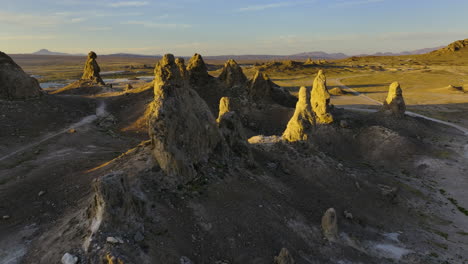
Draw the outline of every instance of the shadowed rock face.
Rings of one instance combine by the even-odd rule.
[[[20,66],[15,63],[9,56],[2,52],[0,52],[0,99],[13,100],[25,99],[38,97],[42,95],[43,93],[38,81],[34,78],[25,73]]]
[[[298,100],[294,114],[288,123],[287,127],[283,134],[283,138],[288,141],[292,142],[296,141],[307,140],[308,134],[312,128],[314,124],[314,120],[307,90],[304,86],[300,88],[298,96],[299,100]]]
[[[270,99],[273,87],[274,84],[271,81],[267,75],[262,72],[258,71],[257,71],[250,84],[249,91],[249,95],[251,99],[255,101],[262,100],[266,100]]]
[[[219,114],[217,121],[219,129],[229,147],[235,154],[248,160],[252,159],[252,155],[242,123],[239,117],[236,112],[232,111],[230,103],[230,99],[228,97],[224,97],[220,99]]]
[[[167,54],[158,63],[155,70],[154,100],[152,104],[152,113],[149,119],[149,133],[153,148],[152,153],[164,171],[169,175],[174,176],[174,180],[185,184],[196,176],[196,168],[198,164],[206,162],[216,149],[221,148],[222,138],[214,118],[204,100],[200,98],[198,94],[187,85],[173,55]]]
[[[243,72],[241,67],[233,60],[231,59],[226,62],[222,71],[222,72],[218,78],[228,87],[231,88],[235,86],[240,86],[244,85],[247,81],[247,79]]]
[[[311,93],[311,103],[312,109],[315,114],[316,118],[316,122],[320,124],[328,124],[333,122],[333,117],[330,112],[330,105],[329,107],[330,99],[330,95],[327,89],[326,84],[326,78],[321,69],[317,75],[313,83],[313,87]]]
[[[177,58],[175,61],[175,62],[177,66],[178,64],[179,70],[181,74],[184,78],[184,79],[188,80],[188,74],[185,64],[185,60],[182,58]]]
[[[386,99],[384,102],[382,110],[385,112],[392,114],[398,117],[400,117],[404,116],[404,115],[406,108],[402,93],[402,90],[399,83],[398,82],[394,82],[390,85],[388,94]]]
[[[96,60],[97,56],[95,52],[91,51],[92,52],[89,52],[87,61],[86,61],[82,77],[80,78],[83,80],[90,80],[95,83],[104,85],[104,83],[100,75],[100,68]]]

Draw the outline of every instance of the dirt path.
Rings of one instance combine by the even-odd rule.
[[[107,113],[105,109],[105,103],[101,102],[96,110],[96,114],[88,116],[79,121],[60,131],[46,136],[34,142],[20,148],[2,157],[0,157],[0,161],[3,161],[22,153],[26,151],[39,145],[40,144],[45,142],[62,134],[67,133],[71,129],[75,129],[91,123],[100,117],[102,117]]]

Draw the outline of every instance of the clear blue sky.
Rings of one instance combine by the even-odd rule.
[[[205,55],[236,54],[289,54],[312,51],[339,52],[350,54],[371,53],[381,51],[401,51],[445,45],[455,40],[468,38],[468,0],[297,0],[293,1],[277,0],[174,0],[170,1],[144,0],[0,0],[0,50],[9,53],[28,53],[44,48],[54,51],[74,53],[85,53],[91,49],[100,54],[123,52],[146,54],[161,54],[170,52],[179,55],[192,55],[195,51]]]

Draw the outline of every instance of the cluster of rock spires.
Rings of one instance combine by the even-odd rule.
[[[155,70],[154,93],[154,100],[152,104],[152,113],[149,119],[149,134],[153,149],[153,155],[166,173],[177,178],[180,182],[185,182],[194,178],[197,174],[196,168],[200,163],[207,162],[210,156],[215,152],[222,156],[222,137],[214,118],[205,101],[189,86],[182,65],[183,61],[179,59],[177,65],[173,54],[166,54],[157,64]],[[189,72],[202,65],[190,63]]]
[[[248,86],[248,95],[250,99],[254,102],[259,103],[259,102],[266,103],[277,103],[284,106],[289,107],[294,107],[297,101],[297,99],[293,96],[285,89],[275,84],[265,73],[261,71],[257,71],[253,78],[250,82]]]
[[[34,78],[25,73],[22,68],[13,61],[9,56],[2,52],[0,52],[0,99],[11,100],[17,100],[26,99],[40,97],[43,93],[38,81]]]
[[[240,86],[244,85],[247,81],[247,79],[243,72],[241,67],[232,59],[229,59],[224,65],[224,67],[219,77],[220,81],[224,83],[228,88],[231,88],[236,86]]]
[[[310,96],[306,87],[301,87],[298,96],[298,100],[294,114],[290,120],[283,134],[284,139],[291,142],[307,140],[313,127],[317,124],[328,124],[333,122],[333,117],[331,113],[330,100],[330,95],[328,92],[326,85],[326,78],[322,71],[319,71],[316,78],[315,78]]]
[[[405,102],[403,98],[402,90],[399,83],[398,82],[394,82],[390,85],[389,90],[386,99],[383,104],[382,110],[383,112],[391,114],[395,116],[400,117],[404,116],[405,110],[406,112],[406,107]]]
[[[311,60],[313,59],[309,58],[304,62],[304,65],[322,65],[327,63],[327,61],[322,59],[316,60],[318,61]]]

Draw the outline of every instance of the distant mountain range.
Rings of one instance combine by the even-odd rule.
[[[343,53],[329,53],[318,51],[314,52],[307,52],[289,55],[257,55],[253,54],[249,55],[230,55],[208,56],[204,56],[205,59],[214,60],[227,60],[229,59],[242,60],[304,60],[309,58],[314,59],[324,59],[326,60],[343,59],[350,57],[352,57]],[[362,54],[356,56],[391,56],[412,55],[425,54],[444,47],[445,46],[440,47],[419,49],[418,50],[401,52],[397,53],[389,52],[380,52],[372,54]],[[48,55],[71,56],[87,56],[84,54],[71,54],[67,53],[57,52],[50,51],[46,49],[42,49],[38,51],[31,54],[34,55]],[[124,53],[116,53],[114,54],[100,55],[103,56],[128,57],[157,58],[161,58],[161,55],[147,55]]]

